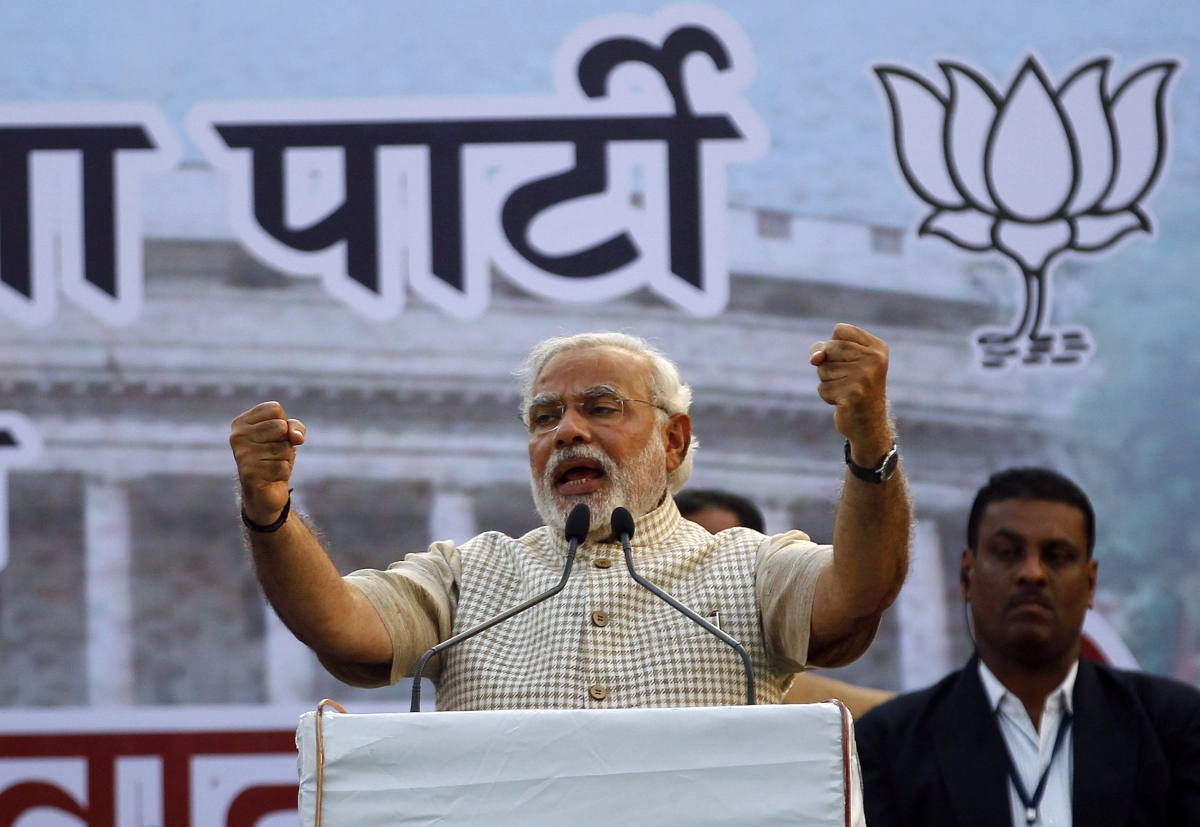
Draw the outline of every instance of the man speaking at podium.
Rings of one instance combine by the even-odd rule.
[[[636,571],[741,643],[749,655],[760,702],[779,703],[794,673],[810,666],[839,666],[863,653],[904,579],[911,512],[886,401],[887,346],[860,328],[842,324],[810,350],[821,398],[834,407],[835,426],[846,439],[847,470],[831,547],[816,545],[798,531],[769,537],[740,527],[714,535],[681,518],[672,498],[690,474],[696,448],[688,412],[692,396],[673,363],[639,338],[611,332],[546,340],[531,351],[523,369],[523,401],[534,501],[546,525],[518,539],[488,531],[463,544],[439,541],[382,571],[359,571],[341,578],[310,526],[290,511],[289,480],[306,428],[274,402],[262,403],[233,421],[231,444],[238,465],[243,512],[258,577],[279,618],[345,683],[382,686],[407,676],[430,647],[553,586],[563,576],[566,517],[579,502],[590,506],[591,526],[563,591],[532,609],[456,646],[430,662],[441,709],[670,707],[745,704],[746,678],[734,652],[632,580],[609,524],[613,509],[624,506],[634,517],[632,548]]]

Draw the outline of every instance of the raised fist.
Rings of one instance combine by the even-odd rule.
[[[838,431],[850,440],[855,462],[866,467],[874,467],[891,448],[894,438],[887,411],[886,380],[888,364],[888,347],[882,340],[853,325],[837,324],[829,341],[815,343],[810,350],[810,362],[816,366],[819,380],[818,392],[822,399],[835,407],[834,421]]]
[[[237,417],[232,424],[230,443],[237,464],[244,508],[247,516],[254,522],[269,526],[279,517],[289,497],[289,483],[296,455],[296,448],[305,442],[305,427],[299,420],[287,418],[281,404],[272,401],[262,403]]]

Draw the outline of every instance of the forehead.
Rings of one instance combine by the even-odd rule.
[[[596,346],[570,350],[552,357],[544,366],[534,384],[533,395],[554,394],[567,399],[587,389],[603,385],[609,385],[621,395],[633,398],[646,398],[651,384],[651,370],[648,360],[642,355],[626,350],[609,346]]]
[[[1031,499],[1005,499],[989,503],[981,518],[979,528],[979,539],[981,543],[994,536],[1001,534],[1020,536],[1029,542],[1040,544],[1053,541],[1066,542],[1086,551],[1087,537],[1084,515],[1077,507],[1061,502]]]

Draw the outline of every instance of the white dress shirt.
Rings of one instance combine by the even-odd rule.
[[[1043,797],[1038,808],[1036,827],[1072,827],[1073,727],[1050,764],[1064,709],[1073,713],[1073,690],[1079,663],[1073,664],[1063,683],[1047,697],[1042,713],[1040,725],[1036,730],[1021,700],[1007,689],[981,660],[979,664],[979,671],[992,711],[996,714],[1002,736],[1028,794],[1032,797],[1047,766],[1051,767]],[[1027,827],[1025,807],[1010,778],[1008,788],[1014,827]]]

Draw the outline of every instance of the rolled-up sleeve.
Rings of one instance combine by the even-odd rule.
[[[340,662],[321,657],[321,664],[338,679],[353,686],[376,687],[392,684],[412,673],[421,656],[430,648],[450,636],[456,607],[461,569],[458,548],[452,541],[433,543],[427,552],[410,554],[385,570],[359,570],[345,576],[344,580],[361,590],[376,610],[388,633],[392,647],[391,666]],[[440,669],[440,658],[434,658],[427,668],[426,676],[436,680]]]
[[[814,544],[803,532],[792,531],[766,538],[758,549],[755,586],[763,627],[764,638],[768,651],[773,657],[776,674],[790,674],[807,669],[812,610],[819,576],[832,559],[832,546]]]

